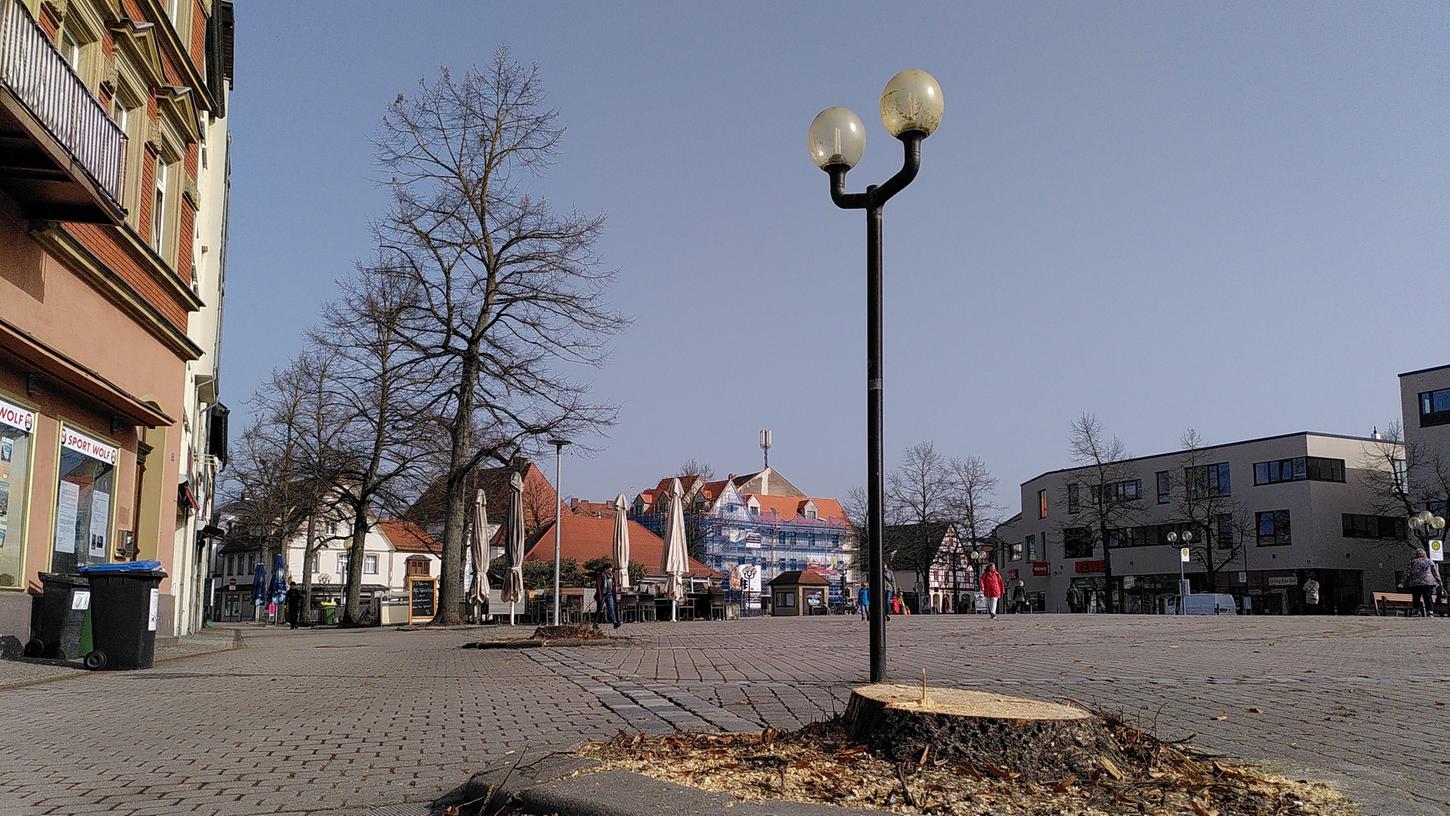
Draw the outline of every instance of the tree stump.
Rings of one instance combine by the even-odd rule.
[[[979,691],[884,684],[876,684],[854,689],[843,719],[843,726],[875,755],[898,762],[918,762],[929,749],[929,758],[969,763],[988,774],[1035,782],[1059,781],[1072,773],[1083,779],[1104,767],[1103,758],[1111,768],[1121,761],[1119,750],[1105,722],[1091,713],[1074,707]]]

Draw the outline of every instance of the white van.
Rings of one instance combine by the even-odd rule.
[[[1194,593],[1182,597],[1183,601],[1183,614],[1190,615],[1237,615],[1236,603],[1232,595],[1225,593]],[[1179,614],[1176,605],[1178,598],[1169,598],[1167,605],[1168,614]]]

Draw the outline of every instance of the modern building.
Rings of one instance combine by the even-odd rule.
[[[0,0],[0,263],[0,637],[26,638],[39,574],[113,560],[158,559],[170,575],[160,588],[158,631],[174,634],[192,625],[204,555],[196,553],[196,537],[177,532],[198,522],[177,507],[197,444],[187,444],[185,426],[199,378],[215,370],[214,340],[192,317],[211,305],[219,309],[219,288],[201,283],[202,269],[220,278],[219,262],[197,257],[199,240],[219,260],[223,243],[210,224],[225,223],[224,182],[202,170],[204,144],[225,137],[223,104],[230,81],[232,4],[224,1]]]
[[[1369,601],[1373,591],[1392,590],[1405,534],[1405,518],[1378,514],[1365,469],[1377,467],[1370,447],[1385,444],[1383,439],[1301,432],[1130,459],[1113,464],[1111,482],[1101,482],[1092,467],[1049,471],[1020,485],[1022,514],[997,529],[1003,548],[999,562],[1008,581],[1024,580],[1033,607],[1052,611],[1104,609],[1107,591],[1115,594],[1121,612],[1158,612],[1177,591],[1182,533],[1190,532],[1190,562],[1182,565],[1193,592],[1229,592],[1254,613],[1295,613],[1303,608],[1302,586],[1311,572],[1320,581],[1322,605],[1348,614]],[[1111,513],[1096,509],[1099,494],[1111,505]],[[1105,542],[1100,531],[1105,520],[1110,523]],[[1109,583],[1105,561],[1110,557],[1112,579]]]
[[[1411,511],[1426,510],[1442,518],[1450,518],[1450,457],[1450,364],[1399,374],[1403,418],[1403,434],[1407,463],[1404,469],[1407,483],[1406,497]],[[1450,580],[1450,569],[1441,562],[1442,579]],[[1416,545],[1422,544],[1429,537],[1416,535],[1412,537]]]
[[[740,602],[749,609],[760,606],[760,596],[773,578],[786,571],[813,570],[829,580],[831,604],[842,603],[841,587],[851,587],[857,582],[853,569],[856,546],[854,533],[838,500],[806,495],[771,467],[757,472],[710,482],[699,476],[666,477],[654,489],[641,492],[631,505],[632,518],[659,535],[670,510],[669,484],[675,477],[681,480],[688,538],[703,564],[730,577],[731,589],[741,594]]]

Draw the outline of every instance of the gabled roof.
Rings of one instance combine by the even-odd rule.
[[[507,522],[510,493],[510,477],[516,466],[507,465],[497,467],[476,469],[467,477],[465,490],[470,506],[475,489],[484,489],[488,519],[491,524],[503,524]],[[524,467],[524,489],[523,498],[525,531],[532,532],[556,515],[555,504],[559,499],[552,484],[537,466],[530,462]],[[439,476],[428,487],[406,514],[409,520],[415,521],[436,533],[441,527],[446,505],[446,480]]]
[[[417,524],[411,521],[395,519],[377,521],[376,527],[392,545],[396,552],[428,554],[441,557],[441,547]]]
[[[767,586],[786,585],[830,586],[830,581],[816,572],[809,570],[794,570],[781,573],[768,582]]]
[[[845,522],[844,510],[836,499],[808,497],[790,497],[755,494],[746,494],[745,499],[748,503],[752,499],[759,503],[761,514],[772,513],[786,521],[804,517],[807,503],[813,503],[816,509],[818,520],[829,521],[839,520]]]
[[[923,569],[935,559],[949,532],[955,529],[951,522],[928,522],[918,524],[888,525],[883,528],[883,548],[886,553],[886,563],[893,569]]]
[[[560,558],[574,560],[580,565],[597,558],[613,556],[613,518],[597,518],[570,514],[561,517]],[[647,576],[664,577],[661,567],[663,561],[664,543],[662,539],[635,521],[629,521],[630,560],[645,565]],[[528,543],[524,561],[552,561],[554,557],[553,523],[550,523],[536,533]],[[690,576],[704,578],[720,574],[690,557],[688,561]]]

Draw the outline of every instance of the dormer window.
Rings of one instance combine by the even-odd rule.
[[[817,509],[813,502],[808,501],[804,506],[804,516],[809,519],[817,519],[818,516]]]

